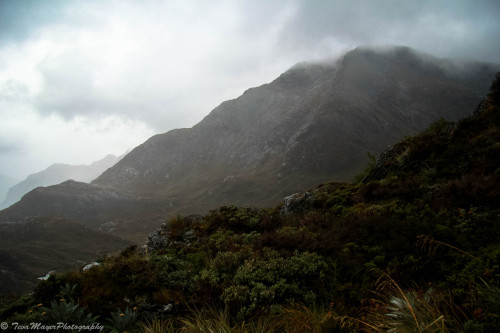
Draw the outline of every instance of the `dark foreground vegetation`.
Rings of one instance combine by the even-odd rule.
[[[130,246],[117,256],[102,258],[94,267],[51,277],[39,283],[32,294],[19,298],[4,300],[0,315],[5,322],[90,324],[97,322],[116,332],[382,332],[498,332],[500,323],[500,77],[498,74],[488,97],[473,115],[456,123],[438,121],[421,134],[406,139],[382,154],[354,184],[328,183],[304,194],[287,197],[283,206],[273,209],[222,207],[204,216],[175,217],[149,236],[147,247]]]

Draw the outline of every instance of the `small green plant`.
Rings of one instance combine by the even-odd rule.
[[[444,316],[439,311],[436,307],[432,305],[430,295],[431,290],[428,290],[421,296],[414,292],[409,292],[399,295],[392,295],[386,308],[388,310],[386,323],[389,328],[389,332],[446,332]]]
[[[107,327],[111,332],[118,333],[126,332],[132,330],[136,325],[137,316],[137,312],[134,311],[127,307],[123,313],[120,308],[118,311],[111,313],[111,318],[108,318],[108,322],[110,323]]]
[[[90,325],[96,322],[98,316],[93,316],[92,313],[85,314],[85,308],[78,305],[72,302],[67,302],[63,297],[59,301],[55,300],[51,302],[51,307],[49,308],[43,307],[42,310],[44,311],[47,318],[51,323],[56,323],[61,322],[71,324]]]
[[[76,292],[77,284],[69,285],[71,284],[67,283],[63,286],[60,286],[60,291],[59,295],[67,301],[69,300],[70,301],[73,303],[77,303],[75,300],[74,296]]]
[[[491,313],[500,316],[500,289],[487,283],[483,280],[483,285],[479,289],[487,310]]]

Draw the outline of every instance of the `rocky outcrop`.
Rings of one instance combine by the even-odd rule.
[[[313,201],[314,195],[310,192],[306,192],[302,194],[296,193],[288,196],[283,199],[283,204],[281,208],[280,213],[284,215],[299,214],[311,209],[313,206]]]

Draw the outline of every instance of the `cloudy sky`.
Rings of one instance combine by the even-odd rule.
[[[393,44],[410,46],[442,57],[460,57],[500,63],[500,2],[496,0],[414,0],[338,0],[221,0],[146,0],[142,1],[122,0],[0,0],[0,173],[21,179],[54,163],[85,164],[100,159],[109,153],[119,155],[143,142],[152,135],[176,128],[193,126],[224,100],[235,98],[248,88],[269,82],[297,62],[334,58],[359,45]]]

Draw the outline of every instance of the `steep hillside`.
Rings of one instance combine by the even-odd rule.
[[[224,102],[193,128],[175,130],[155,136],[132,151],[88,186],[77,186],[80,192],[64,193],[68,184],[35,191],[15,205],[0,213],[0,220],[12,220],[31,215],[55,214],[72,217],[98,228],[104,228],[109,221],[119,222],[122,227],[115,229],[121,236],[136,240],[146,235],[142,230],[152,229],[158,222],[158,216],[166,217],[181,213],[202,213],[221,205],[273,206],[279,204],[283,197],[327,181],[348,181],[367,163],[367,153],[377,154],[404,137],[424,129],[429,123],[442,117],[455,120],[468,114],[475,108],[488,89],[489,83],[500,66],[480,63],[464,63],[438,58],[404,47],[380,49],[357,48],[335,63],[299,63],[271,83],[250,89],[236,99]],[[97,200],[94,194],[104,192],[114,193]]]
[[[83,182],[90,182],[99,176],[106,170],[114,165],[119,159],[118,157],[111,155],[107,155],[106,157],[89,165],[79,165],[53,164],[43,171],[30,175],[24,180],[9,188],[6,198],[0,204],[0,209],[8,207],[21,199],[23,195],[38,187],[47,186],[58,184],[67,180],[73,180]]]
[[[392,49],[376,50],[360,48],[348,53],[338,63],[306,64],[297,65],[269,84],[248,90],[240,98],[222,103],[194,128],[172,131],[152,138],[126,156],[122,161],[99,177],[93,183],[136,193],[165,195],[179,198],[172,201],[173,206],[182,209],[189,203],[191,211],[198,211],[222,204],[268,205],[279,202],[283,196],[329,179],[349,181],[367,161],[367,152],[377,154],[404,136],[420,131],[433,121],[443,117],[449,120],[455,120],[468,114],[477,105],[488,89],[488,83],[499,66],[478,65],[460,68],[449,61],[400,47]]]

